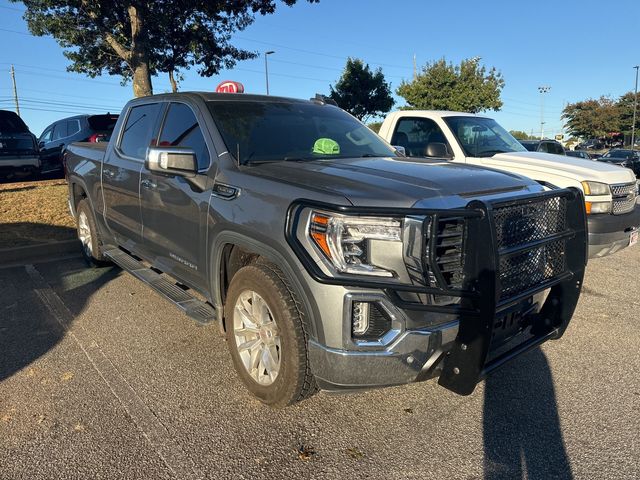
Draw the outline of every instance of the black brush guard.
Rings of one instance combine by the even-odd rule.
[[[399,308],[457,315],[459,319],[459,330],[453,346],[443,360],[439,384],[461,395],[471,394],[478,382],[502,365],[548,340],[560,338],[568,326],[578,301],[587,260],[587,225],[582,192],[575,188],[549,191],[495,202],[472,201],[463,209],[411,209],[340,207],[307,200],[296,201],[291,205],[286,236],[289,243],[313,278],[322,283],[359,287],[383,289]],[[347,277],[336,278],[325,275],[296,238],[300,212],[305,206],[349,215],[427,217],[433,226],[441,219],[463,219],[465,227],[462,285],[447,284],[439,269],[434,267],[438,260],[432,248],[420,261],[423,272],[431,271],[436,281],[435,286],[425,279],[412,285]],[[496,355],[492,343],[497,318],[533,296],[550,288],[549,295],[536,313],[525,312],[529,325],[527,339],[513,347]],[[455,300],[446,305],[408,301],[399,292]],[[426,244],[433,241],[433,232],[429,235],[424,228],[422,241]],[[547,210],[559,212],[549,217]],[[410,271],[418,265],[406,265]]]

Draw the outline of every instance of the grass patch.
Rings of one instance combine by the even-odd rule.
[[[8,248],[49,243],[76,238],[75,223],[67,208],[67,185],[65,180],[50,180],[44,181],[0,184],[0,248]]]

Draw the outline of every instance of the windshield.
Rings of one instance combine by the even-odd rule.
[[[632,158],[633,156],[632,152],[628,150],[612,150],[604,154],[602,158],[610,158],[623,159]]]
[[[18,115],[13,112],[9,111],[0,111],[0,132],[5,133],[27,133],[29,130],[25,124]]]
[[[489,157],[499,153],[516,152],[523,152],[527,151],[524,146],[496,122],[492,119],[479,117],[465,116],[459,117],[444,117],[445,121],[468,157]]]
[[[529,151],[535,152],[536,151],[538,146],[538,142],[519,142]]]
[[[275,161],[291,161],[379,156],[396,156],[395,150],[369,129],[339,108],[329,105],[302,102],[264,101],[209,101],[208,106],[229,152],[239,160],[240,164],[251,164]]]

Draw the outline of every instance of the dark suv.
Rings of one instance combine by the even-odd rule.
[[[0,110],[0,176],[12,175],[19,172],[36,173],[39,169],[40,163],[36,139],[27,126],[17,114],[11,111]]]
[[[546,153],[561,155],[566,155],[564,147],[558,142],[554,140],[520,140],[520,142],[528,151]]]
[[[640,151],[621,149],[612,149],[597,160],[606,162],[613,163],[632,170],[637,177],[640,176]]]
[[[119,115],[106,113],[99,115],[80,115],[63,119],[52,124],[45,129],[38,142],[42,164],[42,171],[46,172],[62,170],[62,152],[66,146],[74,142],[108,142]]]

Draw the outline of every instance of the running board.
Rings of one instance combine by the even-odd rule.
[[[152,269],[147,267],[138,260],[124,251],[119,249],[113,249],[104,252],[104,255],[124,270],[148,285],[165,298],[174,304],[191,318],[200,324],[207,324],[217,319],[215,310],[209,303],[197,299],[175,283],[173,283]]]

